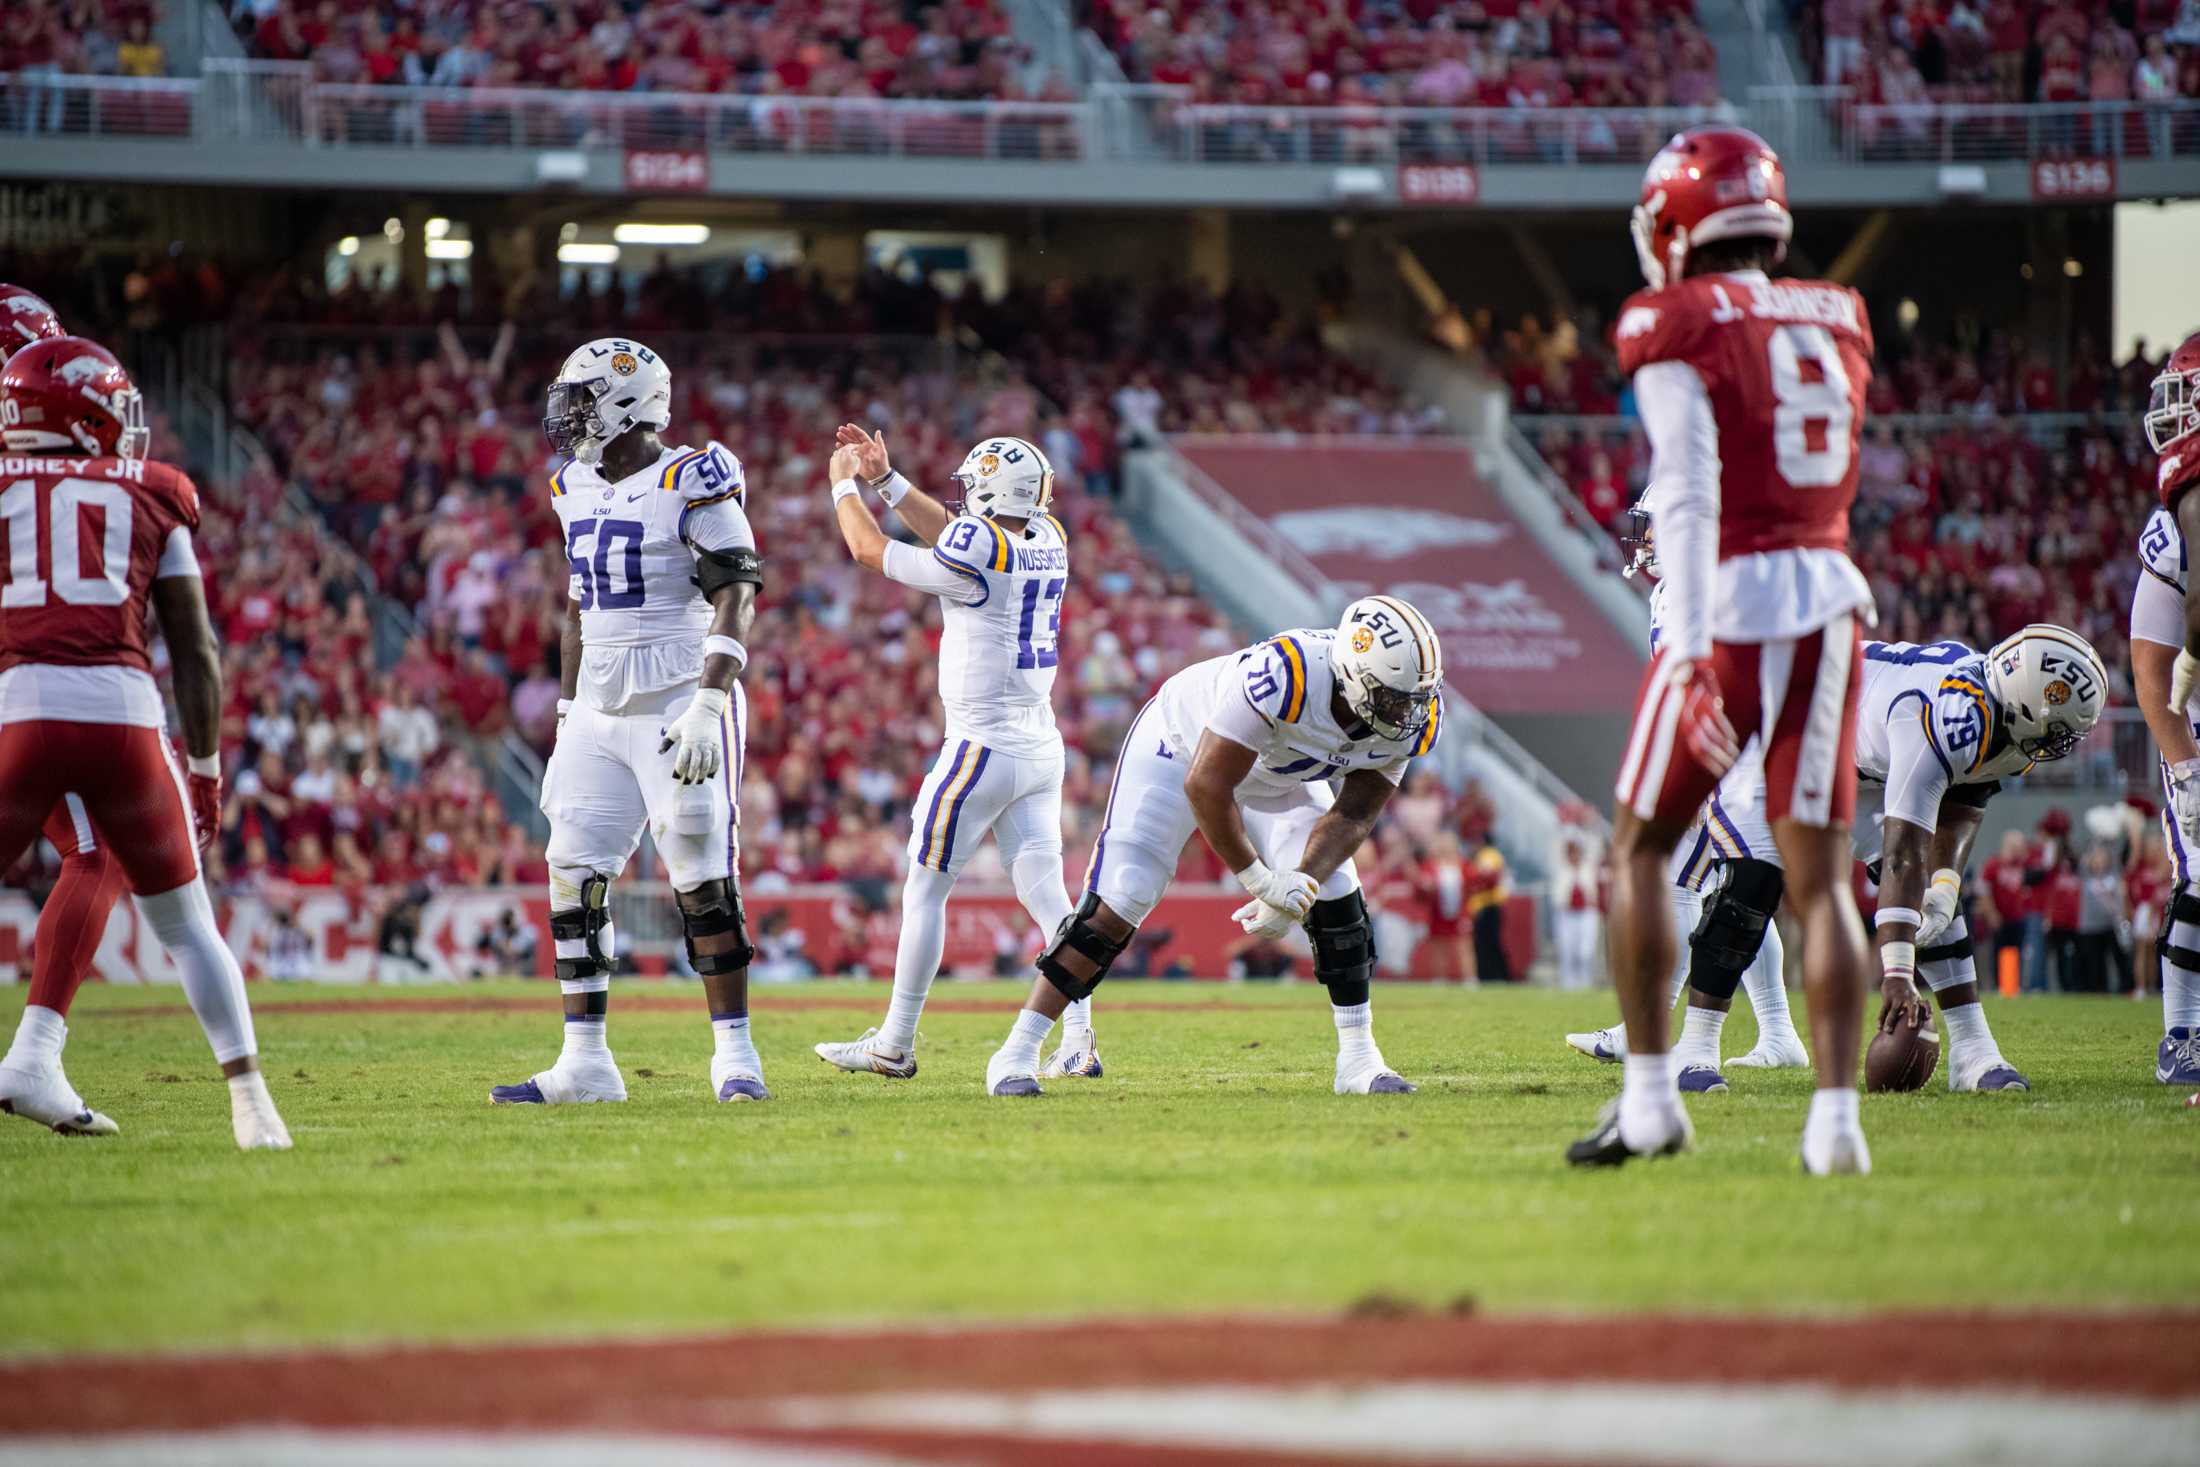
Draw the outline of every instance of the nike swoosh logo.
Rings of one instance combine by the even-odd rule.
[[[635,502],[647,496],[648,491],[647,491],[626,496],[626,502],[631,503]]]

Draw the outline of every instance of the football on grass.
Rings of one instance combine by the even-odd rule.
[[[1922,1024],[1906,1019],[1876,1031],[1868,1046],[1865,1061],[1866,1090],[1873,1092],[1919,1090],[1930,1080],[1940,1059],[1941,1040],[1932,1018],[1928,1014]]]

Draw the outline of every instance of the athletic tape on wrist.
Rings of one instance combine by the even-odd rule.
[[[711,634],[705,638],[703,649],[706,657],[713,655],[726,655],[734,660],[737,673],[744,670],[749,657],[745,646],[733,637],[722,634]]]
[[[1921,924],[1922,916],[1918,909],[1901,907],[1881,907],[1876,912],[1874,919],[1875,930],[1893,923],[1906,923],[1914,927]]]
[[[1261,860],[1257,859],[1252,863],[1235,874],[1242,886],[1253,896],[1261,897],[1272,874],[1269,868]]]
[[[861,491],[857,482],[854,478],[845,478],[835,483],[831,489],[832,500],[835,505],[845,499],[858,495]]]
[[[187,757],[187,767],[190,774],[203,778],[219,778],[221,766],[219,754],[205,756],[191,755]]]
[[[1899,977],[1909,978],[1915,975],[1915,944],[1908,942],[1898,941],[1884,944],[1880,949],[1883,976],[1888,978]]]

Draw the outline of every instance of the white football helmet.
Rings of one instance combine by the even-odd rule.
[[[987,518],[1029,518],[1047,511],[1051,504],[1054,476],[1050,461],[1034,444],[1017,437],[988,438],[973,447],[951,477],[961,487],[963,512]]]
[[[599,463],[605,445],[637,425],[660,429],[670,425],[670,370],[656,353],[638,343],[622,338],[602,338],[590,342],[570,354],[548,389],[543,430],[553,450],[586,464]]]
[[[1332,643],[1331,663],[1346,702],[1352,713],[1385,739],[1400,740],[1417,733],[1429,720],[1443,678],[1439,640],[1425,617],[1407,603],[1395,597],[1376,595],[1357,599],[1346,608]]]
[[[2100,719],[2107,697],[2106,670],[2090,644],[2076,633],[2056,625],[2034,623],[2005,639],[1986,655],[1986,688],[2006,717],[2012,742],[2027,758],[2042,762],[2062,758],[2071,752]]]

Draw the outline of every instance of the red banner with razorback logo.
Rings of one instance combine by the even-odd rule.
[[[1630,706],[1645,656],[1547,554],[1480,476],[1464,445],[1365,438],[1252,439],[1195,437],[1177,440],[1187,457],[1278,533],[1285,546],[1349,596],[1387,591],[1407,599],[1428,617],[1440,636],[1448,683],[1488,713],[1622,712]]]
[[[629,191],[657,193],[678,192],[705,192],[709,189],[710,175],[708,155],[702,151],[635,150],[625,153],[625,186]]]

